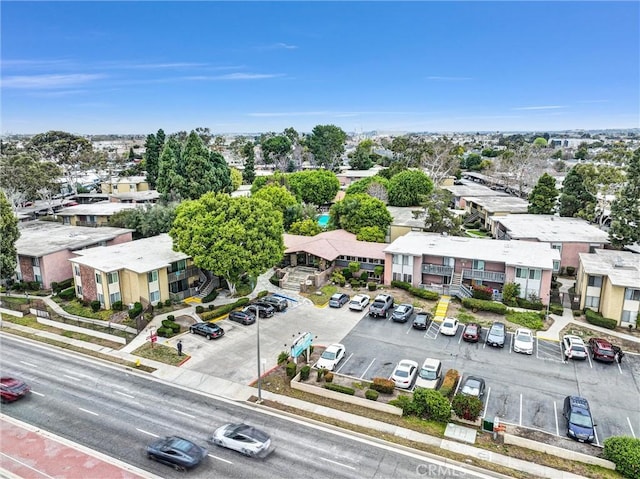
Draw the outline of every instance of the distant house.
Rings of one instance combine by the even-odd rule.
[[[425,220],[423,208],[417,207],[398,207],[388,206],[387,209],[393,218],[389,228],[389,241],[392,242],[399,237],[404,235],[411,231],[424,231]]]
[[[72,277],[72,269],[69,259],[75,256],[75,252],[86,249],[129,242],[132,240],[132,230],[128,229],[107,227],[101,228],[93,228],[63,225],[59,223],[47,221],[31,221],[19,225],[21,234],[16,243],[18,260],[17,267],[17,278],[22,281],[38,281],[44,289],[50,289],[52,282],[60,282]]]
[[[150,188],[145,176],[132,176],[128,177],[114,177],[107,181],[101,182],[101,189],[103,194],[113,193],[114,194],[131,193],[149,191]]]
[[[607,318],[615,319],[620,326],[638,327],[638,313],[640,309],[640,255],[626,251],[604,250],[596,250],[592,253],[579,253],[579,266],[576,279],[576,292],[579,296],[580,309],[588,308],[598,312],[603,316]]]
[[[579,253],[589,253],[597,249],[602,249],[609,244],[608,233],[592,225],[585,220],[578,218],[546,215],[518,214],[514,215],[499,216],[490,218],[492,226],[492,235],[497,239],[533,241],[550,243],[552,248],[559,250],[561,255],[561,268],[572,267],[577,269],[579,265]]]
[[[476,219],[480,219],[484,228],[489,231],[492,229],[492,217],[503,216],[510,214],[524,214],[528,212],[528,201],[516,197],[508,196],[484,196],[482,197],[474,196],[464,197],[466,209],[469,214],[466,222],[472,222]]]
[[[336,174],[342,188],[346,188],[352,183],[359,180],[366,178],[372,177],[376,175],[380,172],[380,168],[373,168],[368,170],[352,170],[350,169],[341,171],[341,172]]]
[[[453,208],[458,209],[466,209],[467,206],[465,198],[482,197],[493,196],[507,197],[510,196],[506,193],[492,189],[486,186],[466,180],[462,180],[461,184],[446,185],[441,188],[450,192],[453,197]]]
[[[521,297],[529,299],[533,297],[538,298],[544,303],[548,303],[551,284],[552,274],[558,271],[560,262],[560,253],[547,243],[530,243],[519,241],[498,241],[494,240],[447,236],[430,233],[410,232],[396,240],[385,248],[385,285],[394,280],[404,281],[416,286],[446,294],[470,297],[473,286],[484,286],[494,290],[494,295],[499,298],[506,283],[516,283],[520,285]]]
[[[110,217],[115,214],[126,209],[133,209],[141,206],[129,203],[107,202],[97,202],[99,203],[86,204],[74,206],[62,209],[57,214],[62,220],[65,225],[98,227],[99,226],[107,226]]]

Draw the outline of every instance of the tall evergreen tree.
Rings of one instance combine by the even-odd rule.
[[[16,216],[13,212],[12,208],[4,193],[0,190],[0,279],[8,279],[13,277],[17,264],[17,253],[15,244],[20,236],[18,225],[18,220]]]
[[[577,165],[571,169],[565,178],[562,189],[562,193],[560,196],[559,215],[565,217],[574,217],[581,216],[588,209],[587,206],[595,204],[595,198],[587,189],[585,185],[585,179],[581,170]]]
[[[180,146],[176,139],[172,137],[166,143],[160,156],[159,163],[159,171],[157,185],[157,190],[165,201],[178,201],[185,198],[185,181],[181,173],[179,168],[181,156],[180,155]]]
[[[182,151],[182,162],[184,166],[185,191],[188,199],[197,199],[204,194],[213,190],[214,176],[213,167],[210,157],[210,153],[205,147],[201,138],[195,131],[191,131],[187,138]]]
[[[242,147],[242,155],[245,159],[243,174],[243,181],[247,184],[252,184],[255,178],[255,157],[254,144],[251,140]]]
[[[640,243],[640,148],[635,151],[626,168],[626,180],[623,187],[618,193],[611,207],[611,217],[613,218],[609,232],[609,237],[613,246],[619,247],[632,244],[636,242]]]
[[[165,143],[165,134],[163,130],[159,129],[156,135],[151,134],[147,136],[145,143],[145,168],[147,172],[147,180],[151,188],[155,188],[157,183],[159,171],[159,159]]]
[[[210,191],[230,193],[233,191],[233,187],[231,177],[231,171],[222,154],[216,151],[209,152],[213,171],[212,182]]]
[[[551,215],[555,213],[557,200],[559,193],[556,187],[556,182],[554,178],[546,172],[540,178],[530,194],[529,199],[528,213],[543,215]]]

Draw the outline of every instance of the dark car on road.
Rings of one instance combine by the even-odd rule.
[[[285,311],[288,307],[288,303],[287,299],[279,296],[274,295],[270,295],[262,298],[261,299],[262,302],[266,302],[274,307],[276,311],[280,312]]]
[[[476,323],[468,323],[465,327],[463,332],[462,339],[467,342],[477,342],[480,340],[481,332],[481,326]]]
[[[340,308],[344,305],[348,303],[350,300],[350,296],[344,293],[336,293],[331,296],[331,297],[329,301],[329,306],[333,308]]]
[[[486,343],[490,346],[503,348],[505,344],[506,332],[506,328],[504,323],[497,321],[492,324],[487,335]]]
[[[432,318],[432,314],[425,312],[418,312],[415,317],[412,326],[416,329],[422,330],[426,330],[430,323]]]
[[[147,446],[147,458],[172,466],[178,471],[182,471],[196,467],[207,455],[208,450],[186,439],[176,436],[169,436],[155,441]]]
[[[15,401],[27,395],[30,391],[30,387],[24,382],[19,379],[11,377],[0,377],[0,396],[2,403],[6,403]]]
[[[245,311],[231,311],[229,314],[228,319],[232,321],[238,322],[245,325],[253,324],[256,320],[255,315],[252,314]]]
[[[567,396],[564,401],[563,415],[567,422],[567,436],[581,442],[586,442],[591,443],[595,438],[594,426],[588,402],[585,398],[577,396]]]
[[[256,309],[260,318],[269,318],[274,316],[275,312],[275,308],[269,303],[262,301],[257,301],[244,308],[245,312],[250,312],[255,314]]]
[[[410,304],[401,304],[392,312],[392,320],[395,322],[400,322],[404,323],[408,321],[412,316],[414,311],[414,307]]]
[[[615,353],[614,348],[612,344],[606,340],[601,338],[590,338],[588,343],[592,353],[592,359],[610,363],[615,361]]]
[[[205,336],[208,340],[220,338],[224,335],[224,330],[219,326],[215,324],[206,322],[192,324],[189,328],[190,333]]]

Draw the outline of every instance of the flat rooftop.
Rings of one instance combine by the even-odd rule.
[[[613,285],[623,287],[640,288],[640,255],[633,252],[623,251],[595,249],[594,253],[579,253],[580,261],[582,265],[584,272],[590,275],[608,276]]]
[[[399,207],[387,206],[387,209],[393,218],[391,225],[394,226],[402,226],[418,228],[424,228],[425,220],[425,214],[423,209],[419,207]],[[419,212],[419,216],[416,219],[414,212]]]
[[[585,219],[548,215],[516,214],[514,215],[498,216],[490,218],[496,223],[503,225],[512,239],[535,239],[539,241],[550,242],[599,243],[609,244],[608,233],[590,224]]]
[[[109,227],[96,228],[66,225],[49,221],[36,221],[19,223],[20,237],[16,243],[16,250],[20,256],[40,257],[64,250],[77,250],[96,245],[103,241],[109,241],[123,234],[130,233],[134,230],[129,229]]]
[[[384,251],[391,254],[402,254],[416,256],[428,255],[483,260],[489,262],[497,262],[512,266],[533,267],[543,269],[553,269],[553,260],[560,261],[560,252],[552,248],[549,243],[540,243],[517,241],[512,241],[446,236],[430,233],[412,231],[394,241]]]
[[[486,186],[471,182],[465,182],[465,184],[459,185],[442,186],[441,188],[450,191],[454,196],[459,197],[474,196],[472,197],[489,196],[509,196],[508,194],[502,191],[492,189]]]
[[[139,204],[115,202],[105,201],[107,202],[99,202],[68,207],[60,210],[57,214],[61,216],[91,215],[100,216],[110,216],[120,211],[127,209],[131,209],[141,207]]]
[[[471,202],[481,207],[489,213],[499,213],[503,212],[514,213],[527,213],[529,202],[523,199],[507,195],[508,196],[487,196],[483,197],[475,196],[464,197],[467,204]]]
[[[69,260],[75,263],[81,264],[103,272],[113,272],[125,269],[139,273],[144,273],[166,267],[172,263],[180,260],[189,258],[188,254],[173,251],[173,240],[167,233],[156,236],[110,246],[93,248],[74,252],[79,256]]]

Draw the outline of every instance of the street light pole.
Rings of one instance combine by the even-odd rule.
[[[249,306],[254,310],[256,318],[257,328],[257,362],[258,380],[257,384],[258,390],[258,397],[257,404],[262,404],[262,395],[261,372],[261,366],[260,343],[260,320],[257,306],[253,305]]]

